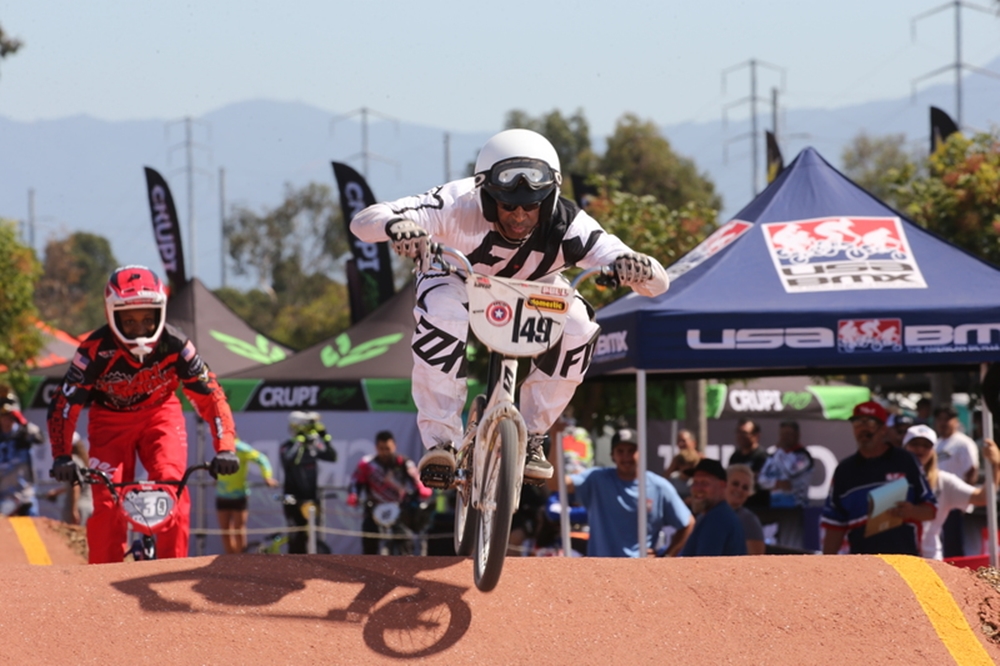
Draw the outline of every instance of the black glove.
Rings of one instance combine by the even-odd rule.
[[[58,481],[65,483],[70,483],[78,480],[78,467],[70,455],[62,455],[55,458],[50,472],[50,476]]]
[[[231,475],[240,470],[240,462],[234,451],[220,451],[210,463],[209,473],[214,477]]]
[[[41,443],[43,440],[39,426],[32,423],[27,423],[18,430],[15,436],[15,447],[19,450],[29,449],[33,445]]]

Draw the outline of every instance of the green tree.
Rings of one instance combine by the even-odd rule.
[[[225,231],[230,255],[234,260],[236,274],[254,276],[259,284],[256,289],[244,293],[230,288],[217,290],[216,295],[253,327],[274,340],[294,349],[303,349],[349,326],[349,310],[346,288],[334,278],[343,280],[344,269],[337,258],[349,250],[341,213],[329,186],[313,183],[297,189],[287,185],[285,199],[277,208],[259,213],[238,207],[226,222]]]
[[[74,335],[80,335],[105,324],[104,291],[108,278],[118,264],[108,240],[100,235],[84,232],[76,232],[63,239],[50,241],[46,246],[43,272],[35,294],[35,304],[43,320]]]
[[[922,168],[912,165],[893,171],[895,182],[893,192],[901,211],[918,223],[990,263],[1000,267],[1000,136],[996,133],[980,133],[969,139],[961,134],[953,134],[926,160]]]
[[[896,205],[895,190],[897,174],[912,169],[915,163],[915,158],[905,150],[905,134],[895,134],[878,137],[871,137],[861,131],[842,152],[842,164],[844,173],[856,183],[880,199],[892,205]]]
[[[589,124],[583,114],[582,109],[578,109],[571,117],[564,117],[560,111],[554,110],[538,118],[533,118],[522,110],[512,110],[508,112],[505,122],[505,129],[521,128],[535,131],[546,137],[553,145],[560,159],[561,172],[567,180],[570,173],[589,174],[593,172],[597,163],[597,158],[591,147]],[[569,188],[569,182],[564,185]]]
[[[606,231],[617,236],[634,250],[653,256],[665,266],[669,266],[707,237],[716,228],[717,210],[698,202],[690,201],[677,208],[671,208],[650,195],[640,196],[622,190],[616,180],[598,176],[591,180],[599,186],[600,195],[590,201],[586,211],[598,220]],[[601,306],[625,294],[629,290],[601,291],[592,283],[581,286],[581,291],[591,304]]]
[[[323,184],[312,183],[298,189],[286,184],[285,200],[275,209],[259,214],[244,207],[237,207],[225,225],[225,234],[230,255],[235,263],[235,272],[239,275],[255,275],[260,288],[266,292],[277,291],[295,292],[299,288],[305,288],[308,277],[319,275],[332,276],[342,270],[336,258],[349,249],[340,210],[332,196],[332,188]]]
[[[0,382],[21,391],[26,389],[28,362],[40,352],[42,342],[38,330],[34,325],[38,317],[32,298],[33,291],[40,272],[39,266],[32,251],[18,241],[15,222],[0,219],[0,310],[0,367]]]
[[[616,122],[615,133],[608,139],[606,152],[600,160],[599,168],[601,173],[615,178],[620,182],[622,190],[639,196],[650,195],[670,209],[678,210],[690,203],[717,210],[721,209],[722,201],[709,177],[699,173],[695,164],[691,159],[677,155],[652,121],[642,121],[633,114],[626,114]]]

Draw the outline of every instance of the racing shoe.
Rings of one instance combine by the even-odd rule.
[[[553,467],[545,457],[545,444],[549,438],[546,434],[528,434],[526,462],[524,470],[525,482],[540,485],[553,476]]]
[[[456,465],[455,450],[450,442],[440,442],[427,450],[418,463],[418,469],[422,483],[429,488],[448,489],[454,484]]]

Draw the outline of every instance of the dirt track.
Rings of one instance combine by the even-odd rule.
[[[985,637],[981,628],[1000,627],[1000,592],[970,571],[914,558],[783,556],[676,560],[508,559],[498,589],[483,595],[472,586],[471,561],[452,558],[388,558],[353,556],[223,556],[97,566],[82,565],[72,550],[59,551],[59,536],[39,522],[38,533],[54,550],[50,567],[16,561],[19,544],[6,520],[0,520],[0,586],[2,597],[0,663],[20,664],[161,662],[174,664],[257,663],[393,663],[416,658],[433,663],[518,663],[819,664],[1000,664],[1000,648]]]

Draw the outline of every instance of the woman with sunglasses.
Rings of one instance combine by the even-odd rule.
[[[937,515],[934,520],[924,522],[921,549],[923,557],[931,559],[943,559],[941,536],[942,527],[950,512],[957,509],[963,511],[969,506],[985,506],[987,501],[985,488],[972,486],[956,475],[939,468],[935,446],[937,442],[937,434],[931,427],[922,424],[909,427],[903,439],[903,447],[916,457],[925,473],[929,485],[937,500]],[[995,481],[1000,484],[1000,451],[992,440],[985,440],[983,448],[983,456],[991,465]],[[910,505],[904,502],[899,507],[900,514],[905,520],[907,509]]]
[[[444,488],[455,469],[455,449],[462,441],[461,414],[466,402],[465,348],[468,331],[467,291],[461,277],[427,269],[425,262],[429,239],[463,251],[478,273],[567,285],[560,272],[571,267],[591,268],[614,263],[619,283],[647,297],[666,292],[669,281],[664,269],[654,258],[634,252],[618,238],[603,231],[598,222],[568,199],[560,197],[560,161],[552,144],[537,132],[513,128],[491,137],[479,152],[473,176],[443,184],[426,193],[368,207],[352,218],[350,231],[366,243],[391,242],[396,253],[416,260],[417,283],[412,384],[422,441],[427,451],[418,465],[425,485]],[[520,390],[521,411],[529,431],[528,450],[524,473],[527,480],[542,484],[554,474],[544,452],[547,432],[571,400],[586,371],[599,330],[589,305],[578,296],[569,307],[569,316],[560,345],[535,360]],[[435,466],[437,479],[424,473],[426,466]]]

